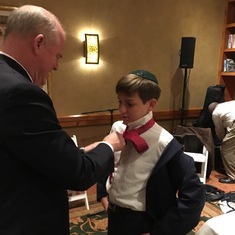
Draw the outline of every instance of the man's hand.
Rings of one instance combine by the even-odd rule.
[[[96,147],[97,145],[101,143],[101,141],[97,141],[99,142],[95,142],[89,145],[84,148],[84,152],[86,153],[90,151]]]
[[[107,142],[113,146],[114,151],[120,151],[124,148],[125,144],[125,139],[124,141],[123,135],[117,132],[112,132],[112,133],[106,136],[106,137],[102,140]]]

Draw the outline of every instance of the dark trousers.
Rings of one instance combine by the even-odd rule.
[[[116,213],[109,208],[108,211],[108,235],[140,235],[151,231],[151,223],[149,218],[145,212],[122,213]]]

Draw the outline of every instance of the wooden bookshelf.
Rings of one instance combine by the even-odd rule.
[[[234,41],[235,39],[235,0],[226,0],[225,8],[224,23],[222,35],[221,54],[219,73],[219,84],[224,84],[225,86],[225,99],[226,101],[230,100],[235,99],[235,71],[230,72],[226,71],[224,71],[224,60],[229,59],[231,59],[235,61],[235,45],[231,48],[229,48],[228,43],[229,39],[229,35],[234,35]]]

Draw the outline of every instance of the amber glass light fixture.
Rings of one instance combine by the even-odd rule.
[[[85,63],[88,64],[98,64],[99,62],[99,35],[97,34],[85,34]]]

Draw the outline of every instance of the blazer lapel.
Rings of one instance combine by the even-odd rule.
[[[171,142],[167,145],[162,154],[159,160],[153,170],[151,176],[156,173],[159,169],[167,164],[172,158],[178,152],[183,148],[181,144],[179,144],[177,140],[174,137]]]

